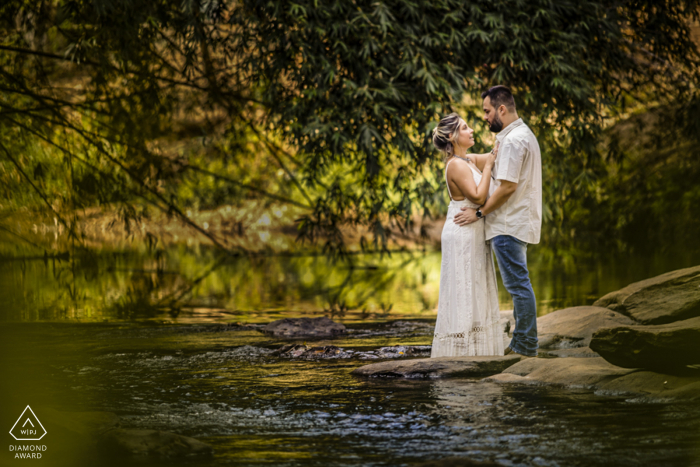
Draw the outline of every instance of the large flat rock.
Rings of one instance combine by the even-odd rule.
[[[594,306],[606,307],[629,316],[641,324],[663,324],[700,316],[700,266],[674,271],[642,281],[634,283],[620,290],[607,294],[594,303]]]
[[[482,381],[503,384],[542,385],[570,388],[583,388],[593,390],[600,395],[628,395],[639,396],[655,400],[666,399],[700,400],[700,376],[674,376],[648,371],[642,371],[618,367],[609,363],[600,357],[595,358],[536,358],[524,359],[503,372],[484,379]]]
[[[522,378],[501,377],[493,380],[508,380],[507,382],[520,382],[535,383],[575,388],[595,388],[599,384],[631,373],[635,370],[618,367],[609,363],[599,356],[594,358],[532,358],[524,359],[518,363],[507,368],[503,373],[517,376]]]
[[[540,349],[568,349],[588,346],[594,332],[601,328],[615,326],[636,324],[633,320],[621,314],[606,308],[591,306],[582,306],[558,310],[537,319]]]
[[[381,362],[363,366],[353,370],[352,374],[359,376],[372,377],[426,378],[464,377],[493,375],[499,373],[520,361],[522,357],[518,355],[509,355],[500,357],[490,356],[460,357],[445,357]]]
[[[618,366],[629,368],[639,368],[650,369],[663,373],[683,371],[687,371],[687,365],[700,364],[700,317],[690,319],[662,325],[646,326],[642,325],[628,326],[622,326],[600,329],[594,334],[590,347],[608,361]]]
[[[682,377],[667,375],[655,372],[647,371],[637,371],[604,383],[599,385],[597,393],[609,395],[629,394],[648,395],[659,397],[663,397],[676,398],[681,397],[685,399],[700,399],[700,377]]]

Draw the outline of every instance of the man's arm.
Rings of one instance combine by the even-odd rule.
[[[487,215],[502,206],[510,198],[517,188],[518,183],[502,180],[500,186],[495,190],[493,194],[481,208],[482,215]],[[472,223],[478,220],[476,216],[476,210],[467,207],[463,207],[461,212],[456,215],[454,219],[455,224],[462,226]]]

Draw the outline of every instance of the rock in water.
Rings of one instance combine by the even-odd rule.
[[[595,390],[597,395],[635,395],[657,399],[673,399],[696,400],[700,399],[700,376],[673,376],[654,372],[623,368],[613,365],[600,357],[593,358],[528,358],[508,368],[502,373],[480,380],[487,383],[538,385],[550,385],[571,388],[582,388]]]
[[[459,377],[483,376],[492,375],[500,372],[520,361],[522,357],[518,355],[510,355],[506,356],[443,357],[382,362],[363,366],[356,369],[350,373],[358,376],[381,377],[424,378]]]
[[[634,321],[618,313],[605,308],[593,306],[582,306],[559,310],[538,318],[537,323],[539,338],[539,346],[543,349],[568,349],[588,346],[594,332],[601,328],[622,325],[634,325]]]
[[[486,380],[497,382],[515,382],[529,384],[544,384],[575,388],[595,388],[596,384],[632,373],[634,370],[622,368],[612,365],[600,357],[595,358],[581,358],[575,359],[565,358],[528,358],[506,369],[503,374],[494,376]]]
[[[629,316],[638,322],[644,324],[664,324],[700,316],[700,266],[677,270],[649,279],[634,283],[618,291],[607,294],[594,303],[594,306],[606,307]]]
[[[143,457],[169,458],[191,456],[211,456],[214,449],[209,445],[193,438],[162,431],[141,429],[114,429],[105,434],[100,441],[101,449],[118,454]]]
[[[332,337],[346,332],[346,327],[340,323],[336,323],[326,317],[320,317],[318,318],[286,318],[272,322],[262,328],[263,332],[270,334],[276,337],[291,338],[309,338],[320,337],[318,338]]]
[[[648,371],[636,371],[629,374],[598,385],[597,394],[617,395],[629,393],[636,394],[645,394],[663,398],[700,399],[700,377],[682,377],[664,374]]]
[[[674,373],[687,371],[687,365],[700,364],[700,316],[686,320],[662,325],[646,326],[642,325],[622,326],[601,329],[594,334],[590,347],[608,361],[618,366],[629,368],[640,368],[649,369],[664,373],[670,372]]]

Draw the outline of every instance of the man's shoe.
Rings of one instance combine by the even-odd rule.
[[[536,356],[530,356],[518,353],[519,352],[513,352],[513,353],[522,357],[523,358],[536,358]]]
[[[524,358],[533,358],[536,356],[529,356],[522,354],[519,353],[515,351],[509,346],[504,350],[504,356],[506,355],[513,354],[518,355]]]

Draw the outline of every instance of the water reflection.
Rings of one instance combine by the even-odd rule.
[[[321,256],[278,256],[255,258],[231,258],[204,247],[190,249],[181,245],[167,250],[115,252],[81,252],[69,258],[6,261],[0,269],[0,297],[6,305],[0,313],[0,319],[7,321],[54,321],[69,320],[88,321],[153,320],[182,323],[205,322],[265,322],[282,317],[321,314],[350,322],[354,321],[412,317],[434,319],[439,291],[440,253],[404,252],[382,257],[378,255],[357,255],[351,263],[333,262]],[[565,252],[553,253],[543,248],[533,247],[529,250],[531,275],[540,315],[565,307],[590,304],[600,296],[633,282],[672,270],[700,263],[698,255],[663,253],[645,256],[605,255],[572,255]],[[499,281],[499,298],[501,309],[512,309],[510,297]]]

